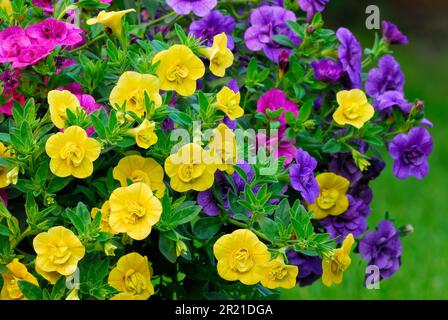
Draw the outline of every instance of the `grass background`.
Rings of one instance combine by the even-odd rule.
[[[390,159],[386,153],[387,166],[381,177],[372,183],[374,198],[372,206],[372,214],[369,219],[369,226],[373,226],[384,217],[387,210],[398,225],[411,224],[415,229],[414,233],[403,238],[403,246],[402,267],[393,277],[381,282],[380,290],[367,290],[362,285],[366,263],[355,254],[351,267],[347,270],[342,285],[325,288],[319,280],[312,286],[285,291],[281,297],[286,299],[448,299],[448,207],[447,203],[448,167],[445,156],[448,155],[448,117],[448,44],[447,40],[448,20],[443,16],[448,10],[448,1],[441,0],[419,1],[406,0],[370,1],[331,1],[324,15],[328,26],[334,29],[340,26],[350,27],[359,38],[365,47],[370,47],[373,42],[375,30],[369,31],[363,26],[366,17],[365,8],[370,4],[375,4],[380,7],[382,19],[396,22],[409,37],[410,43],[407,47],[394,47],[397,60],[402,64],[402,68],[406,76],[405,92],[409,100],[421,99],[425,101],[427,117],[435,124],[431,132],[434,139],[434,150],[430,159],[431,171],[423,181],[418,181],[412,178],[404,181],[394,178]]]

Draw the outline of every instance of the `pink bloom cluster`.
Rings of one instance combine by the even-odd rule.
[[[11,62],[13,68],[20,68],[35,64],[42,59],[48,56],[56,46],[75,46],[83,41],[82,30],[71,24],[51,18],[48,18],[41,22],[23,29],[19,26],[15,26],[5,29],[0,32],[0,63]]]

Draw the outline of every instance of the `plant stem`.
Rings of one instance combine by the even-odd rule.
[[[176,15],[177,14],[173,11],[174,12],[170,12],[170,13],[153,20],[147,24],[149,25],[147,26],[150,26],[158,23],[172,16]]]
[[[244,223],[237,221],[233,219],[229,219],[228,222],[236,226],[243,228],[250,229],[248,225]],[[271,240],[265,235],[257,230],[251,229],[251,231],[257,235],[260,238],[273,244],[275,243]]]

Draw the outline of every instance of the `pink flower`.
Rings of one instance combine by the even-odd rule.
[[[19,55],[13,60],[12,68],[20,68],[35,64],[44,58],[48,56],[53,48],[48,46],[44,44],[33,44],[28,47],[21,50]]]
[[[31,44],[31,40],[26,36],[25,32],[20,26],[14,26],[0,31],[0,63],[13,62],[21,52],[23,49],[28,48]]]
[[[0,107],[0,113],[8,115],[10,115],[12,114],[13,102],[15,100],[21,104],[23,106],[25,104],[26,98],[22,95],[16,92],[14,92],[4,105]]]
[[[53,48],[58,45],[63,46],[73,46],[83,41],[83,37],[81,35],[83,31],[72,24],[66,23],[52,18],[48,18],[41,22],[29,27],[25,30],[28,37],[40,43],[45,43],[49,46],[53,46]]]
[[[258,101],[257,106],[257,112],[266,114],[267,109],[274,111],[282,108],[283,110],[282,114],[277,119],[282,125],[286,124],[285,115],[287,111],[292,112],[297,118],[298,114],[298,108],[294,101],[289,100],[286,95],[282,90],[275,89],[271,89],[265,93]]]
[[[4,189],[0,189],[0,202],[3,202],[6,208],[8,205],[8,199],[6,191]]]
[[[285,133],[285,128],[281,127],[278,132],[278,135],[269,137],[263,134],[257,134],[257,150],[261,148],[266,149],[270,155],[277,159],[281,157],[285,158],[283,165],[287,165],[292,162],[297,152],[297,149],[295,145],[295,140],[288,140]]]
[[[48,14],[52,14],[53,12],[53,0],[34,0],[32,1],[35,6],[42,8],[44,12]]]

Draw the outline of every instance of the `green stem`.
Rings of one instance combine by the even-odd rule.
[[[148,26],[154,25],[172,16],[176,15],[177,14],[173,11],[174,12],[170,12],[170,13],[153,20],[152,21],[148,23]]]
[[[244,223],[237,221],[233,219],[229,219],[228,222],[236,226],[247,229],[250,229],[248,225]],[[275,243],[265,235],[257,230],[251,229],[251,231],[257,235],[260,238],[273,244]]]
[[[83,45],[72,50],[73,51],[77,50],[81,50],[85,48],[90,46],[92,44],[105,37],[106,35],[106,33],[102,33]]]

